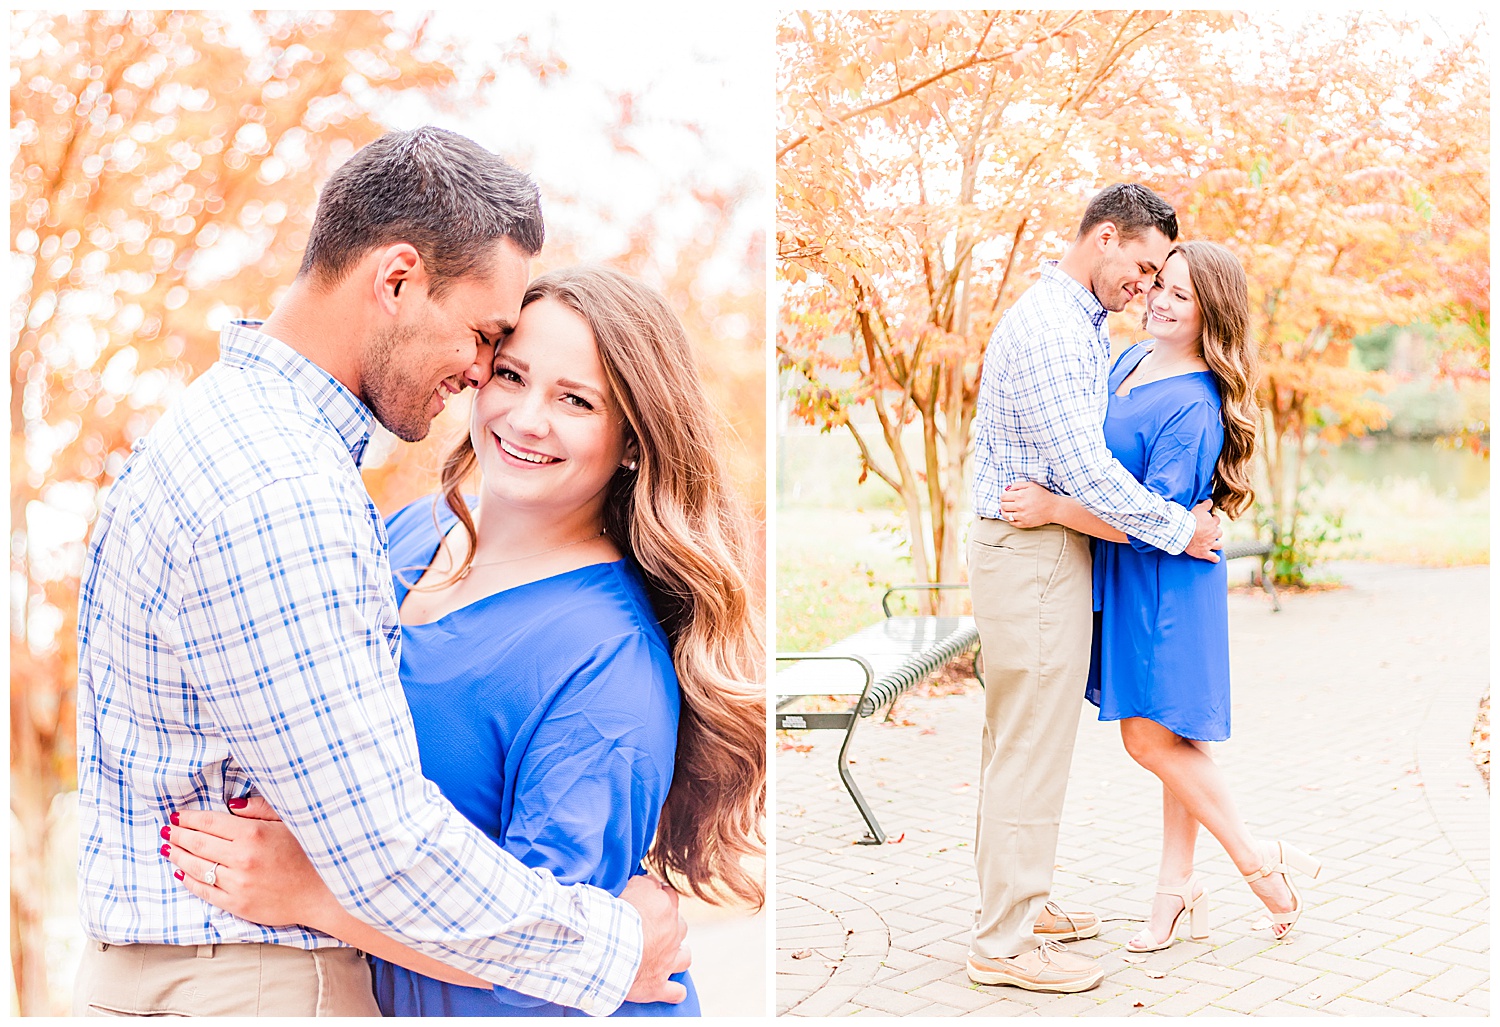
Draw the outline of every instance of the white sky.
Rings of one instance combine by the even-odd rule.
[[[525,33],[536,52],[556,51],[569,65],[565,75],[541,85],[523,68],[503,65],[484,109],[456,112],[436,111],[423,97],[407,97],[381,114],[396,129],[430,122],[459,131],[526,168],[541,183],[550,239],[566,238],[589,258],[618,248],[622,238],[605,231],[583,211],[547,205],[548,194],[568,193],[621,214],[626,222],[653,208],[669,184],[691,181],[726,188],[749,181],[757,183],[756,202],[748,204],[737,227],[744,234],[769,222],[770,153],[773,145],[772,18],[753,8],[686,10],[639,10],[633,6],[545,9],[500,4],[495,7],[437,11],[428,29],[436,38],[473,39],[471,56],[492,65],[515,36]],[[615,118],[611,94],[634,93],[637,127],[628,136],[646,159],[621,158],[599,130]],[[701,138],[679,126],[689,122],[702,127]],[[414,24],[416,14],[397,15],[401,24]]]

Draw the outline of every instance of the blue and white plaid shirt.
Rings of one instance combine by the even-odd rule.
[[[1110,525],[1172,554],[1182,553],[1191,540],[1196,526],[1192,513],[1148,490],[1113,457],[1104,441],[1102,427],[1107,408],[1110,346],[1106,324],[1107,312],[1093,293],[1057,266],[1052,260],[1040,267],[1040,279],[1003,315],[985,351],[977,405],[973,497],[976,514],[1001,519],[1001,497],[1007,485],[1029,481],[1073,498]]]
[[[368,408],[326,372],[247,321],[223,330],[220,361],[193,383],[138,446],[107,495],[89,550],[80,596],[78,711],[81,913],[88,936],[110,943],[272,942],[310,949],[343,944],[300,927],[265,928],[211,907],[175,882],[158,833],[173,809],[224,809],[225,800],[257,789],[278,810],[342,905],[359,918],[456,967],[526,994],[595,1013],[611,1013],[631,987],[641,957],[643,928],[632,907],[591,886],[562,887],[547,873],[528,869],[476,829],[423,777],[410,715],[398,677],[400,632],[383,523],[360,478],[359,464],[375,422]]]

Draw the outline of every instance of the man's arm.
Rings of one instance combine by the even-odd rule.
[[[1104,441],[1098,406],[1100,384],[1078,350],[1078,342],[1061,329],[1049,328],[1017,350],[1015,363],[1020,375],[1008,398],[1020,429],[1040,451],[1069,493],[1105,523],[1174,554],[1183,552],[1193,542],[1198,526],[1194,516],[1180,505],[1163,499],[1143,486],[1110,453]]]
[[[467,987],[486,988],[490,983],[438,961],[355,918],[337,903],[326,883],[313,868],[301,846],[262,796],[242,800],[236,815],[204,810],[184,810],[173,813],[167,856],[179,869],[173,874],[184,887],[208,903],[247,920],[272,927],[299,924],[331,936],[365,952],[438,980]],[[683,945],[687,927],[677,912],[677,893],[651,877],[637,875],[627,884],[620,897],[640,911],[648,932],[646,951],[677,952],[677,962],[641,973],[629,998],[633,1001],[679,1001],[686,993],[682,985],[671,982],[662,990],[655,981],[688,968],[688,955]],[[670,944],[652,944],[651,931],[660,928],[672,933]],[[204,884],[211,864],[218,871],[215,886]],[[637,992],[643,981],[652,989]]]
[[[642,920],[630,906],[588,886],[562,887],[548,875],[528,870],[473,828],[422,775],[413,730],[385,632],[392,629],[389,582],[382,544],[359,498],[324,477],[273,481],[226,510],[197,540],[175,627],[169,630],[208,721],[223,733],[231,752],[286,822],[341,905],[362,920],[457,968],[533,996],[599,1014],[614,1010],[630,990],[642,960]]]

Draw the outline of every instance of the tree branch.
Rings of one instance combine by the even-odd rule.
[[[970,57],[954,65],[946,67],[887,97],[834,115],[825,123],[802,134],[778,150],[776,157],[778,163],[791,152],[808,142],[813,136],[832,127],[866,115],[912,96],[926,88],[950,76],[969,69],[998,62],[1019,55],[1027,45],[1035,45],[1064,34],[1081,17],[1081,13],[1074,13],[1056,29],[1013,49],[985,57],[980,56],[980,51],[997,14],[993,16],[982,37],[979,46]]]

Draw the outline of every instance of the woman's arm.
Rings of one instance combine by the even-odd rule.
[[[264,799],[255,796],[239,816],[209,811],[185,810],[174,814],[174,825],[167,829],[168,843],[162,851],[178,869],[176,876],[188,890],[211,904],[241,918],[269,926],[298,924],[327,934],[368,953],[421,974],[455,985],[491,990],[492,984],[449,966],[387,936],[344,910],[318,875],[300,845]],[[213,888],[203,882],[213,864],[218,863]]]
[[[1056,495],[1036,483],[1027,482],[1009,486],[1002,495],[1001,508],[1006,519],[1016,527],[1031,528],[1050,523],[1060,524],[1104,540],[1122,543],[1128,541],[1126,534],[1108,524],[1090,512],[1073,497]]]

